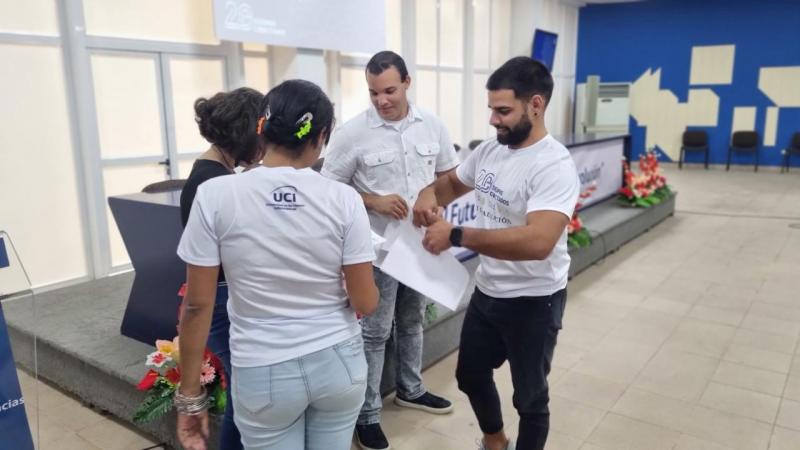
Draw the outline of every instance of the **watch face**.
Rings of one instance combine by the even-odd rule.
[[[459,227],[453,227],[455,228],[451,229],[450,236],[450,241],[451,245],[458,247],[462,246],[461,245],[461,241],[462,237],[463,229]]]

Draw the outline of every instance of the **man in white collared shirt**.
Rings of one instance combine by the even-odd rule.
[[[437,177],[454,169],[459,161],[445,127],[437,117],[410,104],[406,94],[411,82],[403,59],[393,52],[383,51],[373,56],[365,69],[372,106],[343,125],[334,136],[325,158],[321,173],[325,176],[351,185],[360,193],[368,212],[373,232],[382,236],[391,220],[404,220],[409,217],[409,205],[415,203],[417,194]],[[377,269],[374,276],[381,295],[378,311],[362,320],[365,351],[369,367],[368,384],[365,402],[357,422],[356,431],[359,444],[365,450],[389,449],[388,442],[380,426],[381,399],[380,386],[386,343],[391,333],[393,320],[396,324],[397,394],[395,402],[399,405],[439,414],[452,412],[452,403],[427,391],[422,383],[421,372],[424,309],[426,305],[426,298]]]

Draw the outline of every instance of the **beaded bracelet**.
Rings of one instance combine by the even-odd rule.
[[[210,408],[210,402],[205,387],[201,387],[201,393],[195,396],[188,396],[182,393],[178,390],[174,393],[173,404],[178,413],[186,415],[197,415]]]

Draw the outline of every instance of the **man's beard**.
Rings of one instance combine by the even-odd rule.
[[[525,113],[517,124],[513,128],[501,127],[496,127],[498,130],[503,129],[508,131],[504,134],[497,133],[497,139],[500,144],[504,145],[515,146],[520,144],[527,139],[532,129],[532,124],[526,111]]]

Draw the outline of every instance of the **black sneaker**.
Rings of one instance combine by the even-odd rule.
[[[398,393],[395,398],[395,404],[399,406],[416,409],[435,414],[447,414],[453,411],[453,406],[451,402],[441,397],[435,395],[427,391],[424,395],[412,400],[402,398]]]
[[[363,425],[356,425],[355,428],[357,441],[360,448],[364,450],[385,450],[390,448],[388,441],[383,432],[379,423]]]

